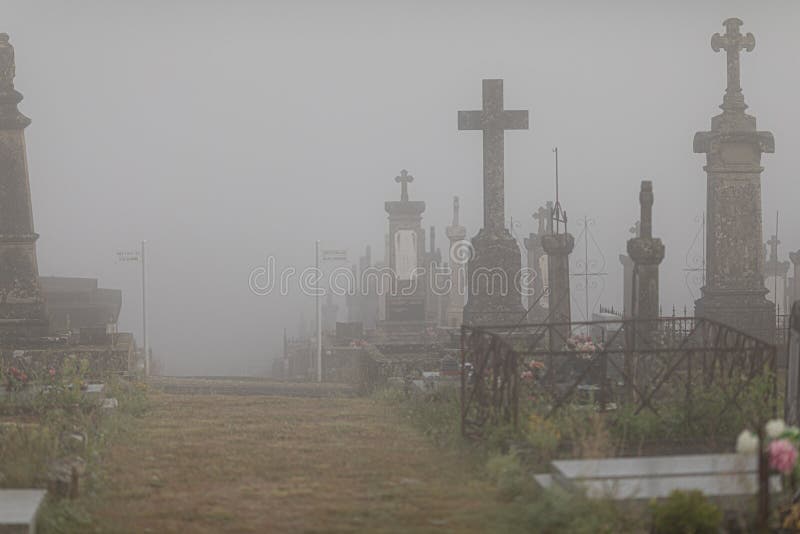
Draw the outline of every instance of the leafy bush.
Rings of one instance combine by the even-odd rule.
[[[522,465],[518,456],[514,452],[507,454],[495,454],[491,456],[487,462],[486,467],[487,473],[490,479],[496,484],[498,491],[498,497],[502,500],[511,500],[523,494],[528,486],[531,485],[530,478]]]
[[[558,534],[562,533],[579,534],[614,534],[642,532],[642,520],[630,512],[617,507],[616,503],[609,499],[589,499],[586,495],[576,492],[567,492],[558,488],[540,491],[523,512],[528,531],[543,534]]]
[[[722,512],[698,490],[686,492],[674,490],[665,501],[651,504],[651,508],[653,515],[653,534],[713,534],[717,533],[722,520]]]

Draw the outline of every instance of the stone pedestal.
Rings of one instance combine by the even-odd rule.
[[[652,208],[654,200],[651,181],[643,181],[641,185],[640,197],[641,215],[641,225],[640,236],[629,240],[627,244],[627,251],[634,264],[633,281],[633,301],[632,318],[644,321],[637,328],[639,335],[648,340],[651,333],[655,331],[657,327],[655,320],[659,318],[659,266],[665,255],[665,248],[660,239],[652,237]]]
[[[518,243],[505,228],[502,233],[494,234],[483,229],[471,240],[473,247],[473,257],[468,261],[467,275],[469,291],[467,304],[464,309],[464,323],[472,325],[512,325],[521,320],[525,312],[518,287],[521,268],[521,256]]]
[[[570,332],[571,312],[570,277],[569,270],[569,255],[574,247],[574,237],[568,233],[560,234],[547,234],[541,237],[542,246],[548,258],[548,276],[549,290],[548,303],[550,323],[566,323],[556,328],[557,335],[550,338],[551,348],[557,348],[565,342]]]
[[[704,169],[707,173],[707,275],[701,298],[696,301],[696,315],[710,318],[737,328],[769,342],[774,341],[775,323],[774,305],[766,299],[767,290],[764,285],[762,236],[761,189],[761,154],[774,152],[773,133],[756,130],[756,119],[745,113],[746,107],[739,83],[739,51],[743,49],[752,50],[756,42],[751,34],[743,35],[739,32],[740,19],[728,19],[724,23],[728,30],[724,36],[717,34],[711,39],[714,50],[725,49],[728,57],[728,86],[722,106],[723,113],[712,118],[711,131],[699,132],[694,137],[694,153],[706,153],[707,163]]]
[[[47,334],[48,324],[43,297],[40,288],[35,244],[38,236],[34,231],[24,132],[31,121],[17,110],[17,106],[23,96],[14,89],[13,80],[15,72],[14,51],[8,40],[8,34],[0,34],[0,335],[27,337],[43,336]]]

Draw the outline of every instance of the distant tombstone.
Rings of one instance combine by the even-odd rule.
[[[389,220],[389,266],[392,272],[392,284],[385,296],[386,302],[386,320],[390,322],[424,322],[426,318],[426,301],[425,282],[417,275],[424,271],[425,248],[425,234],[421,224],[422,214],[425,209],[425,202],[409,200],[408,186],[415,178],[404,169],[394,180],[401,185],[401,197],[399,201],[386,201],[385,207]]]

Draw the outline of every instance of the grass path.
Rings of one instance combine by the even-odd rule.
[[[103,459],[104,486],[94,501],[92,512],[102,532],[190,532],[194,533],[239,532],[489,532],[506,530],[494,524],[502,506],[495,501],[493,487],[473,475],[463,458],[434,447],[429,440],[392,413],[385,405],[365,398],[311,398],[266,396],[179,395],[153,394],[153,408],[125,438],[112,446]]]

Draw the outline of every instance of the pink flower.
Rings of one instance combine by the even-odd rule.
[[[51,377],[55,377],[56,372],[54,368],[50,368],[49,371],[50,378]]]
[[[791,472],[797,460],[798,454],[797,450],[788,439],[782,439],[771,442],[768,447],[769,461],[769,466],[783,474],[787,474]]]

